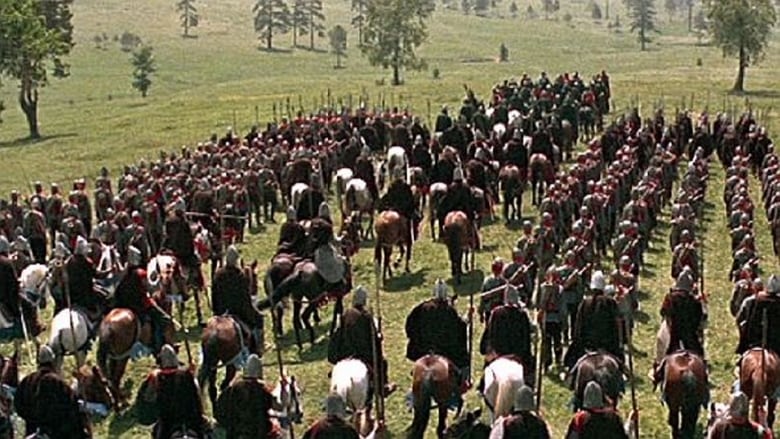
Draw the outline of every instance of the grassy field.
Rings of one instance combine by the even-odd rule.
[[[420,51],[431,67],[440,69],[441,77],[435,81],[430,71],[406,74],[406,86],[389,87],[389,73],[367,65],[356,48],[356,31],[351,28],[347,0],[326,1],[328,27],[340,23],[350,31],[349,54],[343,70],[333,70],[334,56],[324,51],[328,42],[319,39],[317,51],[290,48],[291,36],[278,37],[279,52],[259,51],[250,16],[250,2],[235,0],[200,2],[201,24],[194,32],[198,38],[181,39],[173,1],[80,0],[74,7],[77,46],[72,53],[72,78],[54,82],[42,92],[40,116],[43,141],[29,144],[23,115],[15,106],[15,84],[7,80],[0,94],[7,104],[0,127],[0,155],[5,166],[0,176],[0,194],[25,187],[32,180],[65,182],[79,176],[93,177],[104,164],[115,174],[123,164],[203,139],[232,125],[242,132],[255,122],[255,107],[262,123],[272,118],[274,102],[280,110],[288,97],[295,108],[311,110],[331,91],[334,101],[369,96],[368,106],[401,104],[426,119],[442,104],[458,104],[465,83],[484,96],[495,82],[527,72],[535,77],[543,70],[552,73],[577,70],[587,75],[605,69],[611,74],[615,107],[620,111],[635,101],[645,115],[661,101],[670,113],[677,107],[718,110],[744,107],[743,97],[725,97],[735,74],[736,61],[722,58],[719,49],[697,45],[697,38],[687,33],[681,18],[670,24],[662,13],[662,32],[642,54],[633,35],[627,33],[625,13],[613,2],[611,15],[620,14],[623,32],[608,31],[605,21],[593,22],[585,11],[585,2],[564,0],[558,18],[570,11],[574,21],[482,18],[438,10],[430,24],[430,40]],[[704,224],[706,288],[711,297],[707,344],[714,398],[724,401],[732,378],[736,330],[727,307],[731,286],[726,275],[731,263],[722,200],[723,172],[714,164]],[[410,364],[404,358],[403,322],[410,308],[428,296],[433,281],[450,273],[440,245],[430,242],[428,229],[423,240],[415,248],[412,273],[391,280],[382,293],[386,352],[390,362],[391,376],[402,389],[387,401],[388,424],[393,437],[399,437],[411,420],[402,400],[409,383]],[[669,437],[665,411],[645,375],[652,362],[660,301],[669,286],[668,218],[665,213],[655,234],[641,279],[642,311],[635,341],[642,437]],[[319,417],[327,386],[326,337],[299,353],[289,335],[283,338],[285,364],[305,388],[306,424]],[[110,36],[132,31],[154,46],[159,68],[149,98],[143,99],[131,88],[129,55],[110,42],[105,49],[94,48],[93,35],[105,33]],[[757,107],[770,108],[777,97],[775,72],[780,65],[780,51],[775,38],[763,65],[748,70],[749,100]],[[558,438],[566,431],[569,393],[553,375],[545,381],[543,411]],[[485,248],[478,256],[478,267],[485,269],[495,255],[507,257],[518,234],[495,222],[484,229]],[[97,423],[97,437],[145,438],[150,430],[137,426],[130,412]],[[247,260],[258,259],[263,271],[273,251],[278,229],[273,226],[254,232],[242,251]],[[766,274],[776,270],[765,216],[757,214],[758,248],[767,256],[761,261]],[[371,251],[362,250],[354,264],[356,282],[374,287]],[[135,389],[153,363],[147,360],[131,365],[126,382]],[[467,293],[480,285],[482,272],[472,273],[459,291],[464,296],[458,306],[465,311]],[[276,379],[275,355],[265,356],[267,378]],[[510,62],[495,63],[502,41],[510,48]],[[470,408],[481,404],[473,391],[467,396]],[[526,203],[525,218],[536,218],[536,212]],[[753,200],[760,200],[757,184],[752,187]],[[476,324],[476,341],[483,325]],[[620,407],[627,412],[627,398]]]

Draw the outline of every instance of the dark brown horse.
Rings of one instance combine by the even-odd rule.
[[[76,392],[78,397],[86,403],[87,412],[91,415],[102,417],[107,416],[109,411],[116,406],[114,398],[111,389],[111,385],[105,376],[97,366],[83,365],[72,373],[76,381]]]
[[[540,153],[536,153],[531,156],[530,161],[529,177],[531,182],[532,196],[533,205],[536,206],[540,203],[543,197],[546,186],[554,182],[554,168],[552,163],[548,157]]]
[[[138,342],[146,346],[152,346],[154,337],[152,328],[150,324],[142,324],[137,315],[129,309],[123,308],[116,308],[109,312],[103,319],[99,328],[97,356],[98,366],[108,380],[109,388],[116,403],[115,409],[121,409],[126,401],[127,395],[121,391],[121,381],[126,369],[127,364]],[[174,328],[171,322],[164,330],[164,338],[166,343],[172,343],[174,338]]]
[[[438,355],[429,354],[417,360],[414,364],[412,373],[413,379],[412,387],[414,416],[412,424],[408,431],[408,439],[420,439],[424,438],[432,407],[432,400],[437,404],[438,413],[437,436],[440,438],[444,437],[449,402],[458,388],[457,371],[453,364],[445,358]]]
[[[573,400],[573,404],[575,412],[581,408],[585,389],[588,382],[593,381],[597,382],[603,390],[604,395],[608,400],[610,406],[616,407],[624,387],[623,371],[621,366],[617,359],[609,353],[602,351],[589,352],[582,356],[571,370],[569,374],[570,385],[570,389],[574,391]]]
[[[695,429],[699,413],[701,407],[708,402],[708,376],[704,362],[699,356],[688,351],[678,351],[665,357],[662,363],[662,369],[657,373],[656,386],[659,380],[663,382],[663,396],[669,410],[668,422],[672,429],[672,438],[679,438],[692,439],[695,435]]]
[[[381,212],[374,223],[376,239],[374,257],[376,267],[381,267],[383,280],[392,276],[391,259],[393,247],[397,245],[400,250],[399,258],[393,264],[397,266],[400,263],[401,257],[405,255],[405,270],[408,274],[410,270],[409,265],[412,251],[412,247],[415,237],[409,235],[416,235],[415,230],[417,226],[412,226],[412,232],[409,233],[408,220],[397,212],[392,210]]]
[[[2,385],[2,389],[0,389],[0,438],[5,439],[14,439],[14,430],[11,415],[13,411],[13,396],[12,392],[15,391],[19,383],[18,360],[18,350],[15,350],[13,356],[9,357],[4,357],[0,356],[0,385]]]
[[[491,427],[479,421],[482,412],[479,408],[473,411],[468,411],[461,414],[461,416],[446,429],[443,435],[443,439],[489,439],[491,432]]]
[[[474,269],[474,251],[475,245],[474,232],[467,216],[461,211],[455,211],[447,214],[445,218],[445,223],[443,227],[443,241],[447,247],[451,264],[451,272],[456,284],[460,284],[464,266],[467,271]]]
[[[201,337],[201,345],[203,358],[198,374],[198,380],[201,390],[208,388],[210,400],[213,406],[216,402],[217,396],[216,380],[218,368],[222,366],[226,368],[225,378],[220,386],[220,390],[224,390],[235,377],[239,360],[248,353],[251,335],[249,329],[230,316],[214,316],[209,319]]]
[[[774,422],[777,400],[774,395],[780,386],[780,360],[775,352],[759,348],[754,348],[744,353],[741,359],[740,374],[740,390],[751,398],[753,410],[752,417],[754,421],[762,423],[771,429]]]
[[[448,189],[447,183],[437,182],[430,185],[429,190],[429,213],[428,211],[432,240],[436,241],[437,219],[437,214],[440,205],[447,193]],[[440,232],[444,224],[438,224],[438,229]]]
[[[509,164],[501,168],[499,172],[499,188],[502,194],[504,203],[503,214],[507,225],[511,221],[520,219],[522,215],[522,197],[525,184],[525,175],[517,166]]]

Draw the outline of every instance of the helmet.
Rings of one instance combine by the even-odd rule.
[[[453,181],[462,181],[464,180],[464,176],[462,168],[458,167],[454,169],[453,176]]]
[[[731,396],[729,403],[729,415],[736,417],[747,417],[749,410],[749,402],[748,398],[745,394],[741,392],[737,392]]]
[[[75,249],[74,253],[78,255],[86,256],[87,255],[89,250],[89,246],[87,241],[84,237],[79,236],[76,241]]]
[[[771,275],[768,281],[767,289],[767,293],[775,295],[780,293],[780,277],[779,279],[775,274]]]
[[[137,247],[133,246],[129,246],[127,252],[127,261],[129,265],[134,266],[140,266],[142,263],[142,253]]]
[[[593,290],[598,290],[603,291],[606,284],[604,275],[602,271],[599,270],[592,273],[590,284],[590,288]]]
[[[604,287],[604,292],[605,296],[612,297],[614,297],[616,293],[616,289],[614,285],[609,284]]]
[[[287,208],[286,216],[288,221],[296,221],[297,217],[296,209],[295,209],[292,205]]]
[[[356,288],[354,293],[353,302],[353,306],[364,306],[367,304],[368,296],[368,292],[365,287],[361,285]]]
[[[343,418],[347,417],[345,401],[337,394],[331,394],[327,396],[325,403],[327,416],[333,416]]]
[[[433,294],[434,298],[439,299],[446,299],[448,292],[447,286],[441,278],[437,279],[433,289]]]
[[[38,365],[42,365],[51,364],[55,361],[56,357],[54,352],[52,348],[48,345],[45,344],[40,347],[38,354]]]
[[[159,355],[159,359],[161,368],[166,368],[166,369],[178,367],[179,362],[178,357],[175,351],[171,345],[167,344],[162,347]]]
[[[0,253],[9,253],[10,249],[10,244],[8,240],[5,236],[6,235],[0,235]]]
[[[586,386],[584,391],[583,400],[583,408],[588,409],[596,409],[603,408],[603,395],[601,386],[595,381],[590,381]]]
[[[324,202],[320,204],[318,212],[318,217],[330,220],[331,218],[330,210],[328,205],[327,202]]]
[[[237,266],[240,256],[238,249],[233,245],[228,247],[226,254],[226,264],[229,266]]]
[[[244,378],[262,378],[262,363],[260,357],[256,354],[251,354],[248,358],[246,364],[244,368],[243,373]]]
[[[491,265],[491,271],[494,275],[498,275],[503,271],[504,267],[504,262],[500,257],[496,257],[493,261]]]
[[[514,285],[508,284],[505,291],[504,300],[505,304],[510,305],[518,305],[520,300],[519,295],[519,291]]]
[[[531,411],[535,409],[534,397],[534,393],[532,389],[526,385],[522,385],[518,390],[515,396],[514,405],[514,410],[519,411]]]

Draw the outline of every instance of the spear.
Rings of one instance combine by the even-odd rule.
[[[632,334],[630,328],[627,332],[629,368],[630,377],[631,399],[633,414],[637,417],[633,423],[634,435],[635,438],[639,438],[639,414],[637,405],[635,377],[634,370],[633,353]]]
[[[376,405],[377,419],[380,423],[384,423],[385,419],[384,395],[382,379],[381,375],[383,375],[380,363],[382,360],[380,356],[378,343],[381,343],[382,331],[382,324],[380,294],[381,268],[381,264],[375,265],[375,293],[376,315],[376,325],[371,324],[372,336],[372,350],[374,373],[374,381]]]

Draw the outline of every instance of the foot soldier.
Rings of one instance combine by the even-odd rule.
[[[333,394],[328,396],[325,403],[326,407],[326,413],[325,417],[319,420],[308,429],[303,435],[303,439],[360,439],[360,436],[355,427],[346,421],[347,416],[345,403],[343,399],[338,395]]]
[[[532,389],[525,384],[517,392],[514,403],[512,413],[508,416],[497,419],[491,431],[490,439],[513,439],[517,438],[540,439],[547,439],[551,438],[549,427],[547,423],[535,411],[535,407],[534,394]]]
[[[570,422],[566,436],[566,439],[595,439],[599,438],[622,439],[629,439],[619,415],[614,409],[605,406],[602,390],[599,384],[594,381],[590,381],[586,386],[583,399],[583,409],[577,412]]]
[[[251,438],[268,439],[275,439],[282,436],[277,424],[272,421],[269,410],[273,409],[274,398],[270,390],[262,378],[262,364],[260,358],[255,354],[251,354],[248,359],[241,378],[233,381],[220,395],[214,410],[214,415],[217,421],[225,430],[227,439]]]
[[[446,284],[439,278],[433,289],[433,297],[415,307],[406,319],[405,330],[408,341],[407,347],[406,358],[413,362],[430,353],[441,355],[451,361],[459,371],[461,382],[461,390],[464,391],[470,387],[470,364],[467,346],[467,324],[458,314],[456,309],[450,302],[447,296],[448,292]]]
[[[562,349],[562,330],[566,315],[562,302],[562,289],[559,275],[554,266],[547,269],[545,280],[540,285],[536,306],[538,311],[537,316],[537,322],[543,329],[542,364],[545,371],[553,364],[553,353],[556,365],[561,365]]]
[[[263,351],[263,315],[254,307],[250,293],[250,281],[238,265],[240,257],[238,249],[232,245],[226,250],[226,261],[225,266],[218,269],[212,283],[212,304],[214,315],[232,315],[242,323],[248,326],[252,334],[252,340],[249,350],[260,355]]]
[[[328,361],[334,365],[344,359],[352,358],[360,360],[368,367],[370,375],[378,372],[383,394],[387,396],[396,388],[395,384],[388,381],[388,371],[387,362],[383,353],[381,335],[375,325],[373,316],[367,309],[368,291],[362,286],[358,286],[353,294],[353,307],[345,311],[341,319],[341,324],[332,337],[328,347]],[[376,352],[379,370],[374,371],[374,352]],[[369,383],[375,383],[372,378]]]
[[[609,297],[603,293],[606,285],[602,271],[595,271],[592,276],[590,285],[591,297],[586,298],[579,307],[577,319],[574,330],[572,344],[566,353],[565,364],[568,368],[573,367],[579,358],[588,351],[603,350],[613,355],[619,362],[623,361],[620,333],[620,317],[617,303],[613,297]]]
[[[747,318],[741,335],[737,353],[742,354],[753,347],[763,347],[776,353],[780,353],[780,299],[780,278],[772,274],[767,284],[767,292],[756,294],[755,298],[747,311]]]
[[[748,397],[743,392],[737,392],[731,396],[728,411],[728,416],[720,419],[710,428],[707,439],[732,439],[747,438],[770,439],[773,437],[771,430],[764,427],[758,423],[752,421],[748,418],[750,402]]]
[[[164,345],[160,352],[159,359],[159,367],[150,373],[140,387],[136,402],[139,422],[146,425],[154,423],[152,435],[154,439],[171,439],[174,434],[178,434],[191,432],[196,437],[208,437],[210,428],[205,418],[199,390],[193,374],[190,368],[180,368],[177,354],[170,345]]]
[[[480,296],[479,315],[482,322],[486,321],[490,315],[491,311],[498,306],[502,306],[504,299],[504,289],[499,288],[505,286],[507,282],[503,275],[504,269],[504,261],[498,257],[493,260],[491,267],[491,274],[484,279],[482,286],[482,294]]]
[[[59,374],[55,367],[55,354],[48,345],[42,345],[38,354],[38,370],[24,378],[19,385],[14,398],[14,407],[16,412],[25,422],[25,435],[44,435],[51,438],[68,438],[79,439],[92,437],[91,426],[87,417],[80,409],[77,396],[70,386]]]
[[[128,250],[126,271],[115,292],[115,308],[127,308],[137,315],[142,324],[149,323],[152,328],[154,336],[154,344],[151,349],[157,353],[165,342],[164,329],[171,322],[171,318],[149,294],[147,287],[147,274],[143,264],[141,251],[131,246]]]

